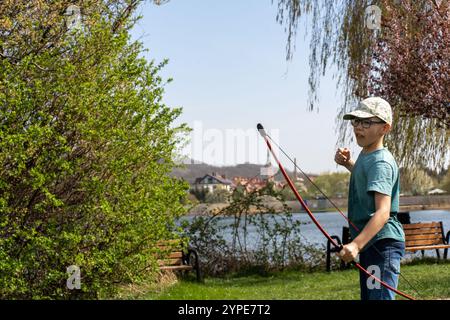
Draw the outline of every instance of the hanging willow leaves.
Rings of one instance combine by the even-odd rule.
[[[321,77],[332,63],[336,68],[336,78],[344,99],[337,118],[340,143],[345,143],[352,139],[351,131],[342,119],[343,114],[354,108],[356,102],[360,99],[372,95],[382,96],[391,103],[395,116],[394,130],[387,137],[387,144],[402,166],[411,168],[425,166],[438,171],[443,170],[450,156],[450,89],[450,65],[449,1],[415,0],[399,1],[349,1],[345,0],[327,1],[293,0],[277,0],[278,8],[277,21],[286,26],[287,38],[287,59],[292,59],[295,48],[295,40],[299,22],[304,18],[305,26],[311,25],[309,91],[309,106],[311,110],[316,107],[318,100],[317,94]],[[381,22],[378,28],[369,28],[369,17],[366,10],[372,5],[376,5],[381,11]]]

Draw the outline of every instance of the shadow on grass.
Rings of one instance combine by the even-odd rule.
[[[294,265],[285,267],[281,269],[269,269],[265,266],[261,265],[252,265],[254,266],[241,267],[238,271],[232,272],[222,275],[212,276],[212,278],[227,279],[234,279],[238,278],[256,276],[266,278],[273,277],[279,274],[283,274],[289,272],[298,272],[305,273],[309,274],[319,272],[324,272],[325,266],[314,266],[314,267],[302,265]]]

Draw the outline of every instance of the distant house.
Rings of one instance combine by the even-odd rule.
[[[208,192],[213,193],[219,190],[225,190],[230,192],[234,186],[233,181],[229,180],[223,175],[219,175],[215,172],[211,174],[206,174],[205,176],[196,179],[194,185],[194,189],[197,191],[204,191],[208,190]]]
[[[256,177],[250,178],[239,176],[233,178],[233,182],[236,187],[240,187],[244,189],[246,193],[250,193],[250,192],[259,190],[263,188],[267,185],[267,181],[261,179]]]
[[[240,187],[244,189],[246,193],[251,193],[249,192],[257,191],[267,186],[268,182],[272,182],[274,190],[280,190],[284,188],[286,184],[282,182],[278,181],[274,181],[273,178],[265,179],[258,178],[256,177],[250,178],[238,176],[233,178],[233,182],[236,187]]]

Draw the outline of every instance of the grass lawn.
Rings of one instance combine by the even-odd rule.
[[[164,285],[148,287],[134,296],[122,294],[121,298],[131,298],[157,300],[175,299],[180,300],[190,299],[197,300],[234,299],[265,300],[280,299],[337,300],[341,299],[348,300],[359,299],[359,286],[358,273],[356,269],[341,271],[335,271],[330,273],[322,272],[286,271],[270,274],[266,276],[256,275],[234,276],[223,278],[206,278],[204,283],[197,283],[192,278],[175,280]],[[403,275],[418,291],[420,295],[418,295],[401,276],[399,289],[419,299],[450,299],[450,260],[440,262],[424,260],[402,266],[401,271]]]

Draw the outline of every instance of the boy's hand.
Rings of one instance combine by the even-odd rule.
[[[340,148],[336,151],[335,158],[335,162],[340,165],[345,166],[346,166],[350,163],[351,157],[350,150],[347,148]]]
[[[352,242],[348,244],[343,246],[343,248],[339,253],[339,255],[344,262],[348,263],[354,260],[355,260],[358,255],[360,250],[356,243]]]

